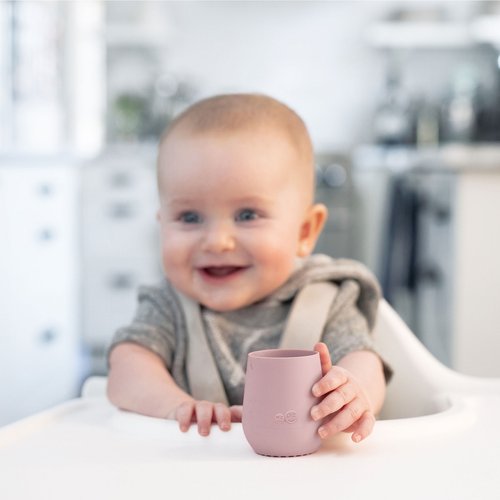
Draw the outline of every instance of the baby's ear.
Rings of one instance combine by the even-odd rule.
[[[300,257],[305,257],[312,253],[328,215],[328,211],[326,206],[322,204],[314,204],[308,211],[301,227],[297,251],[297,255]]]

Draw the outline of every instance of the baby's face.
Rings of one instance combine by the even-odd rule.
[[[160,217],[162,240],[162,260],[165,273],[176,288],[205,306],[218,311],[230,311],[246,306],[265,297],[285,282],[294,269],[296,256],[310,253],[300,242],[303,221],[310,207],[312,187],[306,167],[294,147],[282,136],[270,129],[259,133],[253,132],[189,134],[174,133],[162,146],[159,159],[161,200]]]

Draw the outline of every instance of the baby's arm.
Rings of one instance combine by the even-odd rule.
[[[320,353],[323,377],[313,388],[313,395],[322,398],[321,402],[312,408],[311,413],[314,420],[325,419],[319,430],[322,439],[342,431],[351,432],[353,441],[358,442],[367,437],[372,431],[375,421],[375,416],[381,409],[385,395],[385,382],[382,363],[379,357],[371,351],[356,351],[345,356],[333,367],[327,346],[322,343],[317,343],[314,348]]]
[[[193,397],[178,387],[159,356],[151,351],[139,345],[132,343],[122,343],[113,348],[109,357],[110,367],[108,378],[107,395],[111,403],[120,408],[153,417],[173,419],[178,420],[181,431],[187,431],[193,421],[198,423],[198,430],[201,435],[208,435],[213,421],[217,423],[222,430],[229,430],[231,421],[237,421],[241,419],[241,412],[237,406],[229,408],[222,404],[194,400]]]

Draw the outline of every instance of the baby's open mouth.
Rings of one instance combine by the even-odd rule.
[[[201,272],[206,275],[210,277],[217,278],[222,278],[230,276],[242,271],[246,267],[240,266],[210,266],[201,268]]]

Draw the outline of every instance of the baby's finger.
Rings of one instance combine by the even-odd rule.
[[[198,431],[200,435],[205,436],[209,435],[212,422],[213,414],[213,403],[206,401],[197,401],[195,407],[196,416],[196,420],[198,424]]]
[[[375,417],[371,411],[366,411],[362,416],[352,427],[352,434],[351,439],[357,443],[361,441],[371,434],[373,430],[376,421]]]
[[[329,350],[325,343],[319,342],[314,345],[314,350],[319,353],[322,372],[323,376],[331,369],[332,365]]]
[[[242,420],[242,406],[240,405],[234,405],[230,407],[231,421],[232,422],[241,422]]]
[[[344,369],[336,366],[333,366],[318,382],[313,385],[312,390],[314,397],[320,397],[330,392],[336,390],[340,386],[344,384],[348,381],[348,377]]]
[[[356,389],[351,383],[347,382],[328,394],[316,405],[311,408],[311,415],[314,420],[319,420],[338,411],[353,400],[357,395]]]
[[[186,401],[177,408],[175,417],[179,424],[180,430],[183,432],[187,432],[189,429],[192,422],[194,409],[194,405],[195,405],[194,401]]]
[[[334,416],[328,421],[320,426],[318,432],[321,438],[325,438],[336,434],[349,428],[362,417],[366,410],[366,408],[360,398],[356,398],[345,406]]]
[[[230,430],[231,426],[231,415],[230,411],[228,407],[221,403],[216,403],[214,406],[214,412],[215,420],[222,431],[226,431]]]

